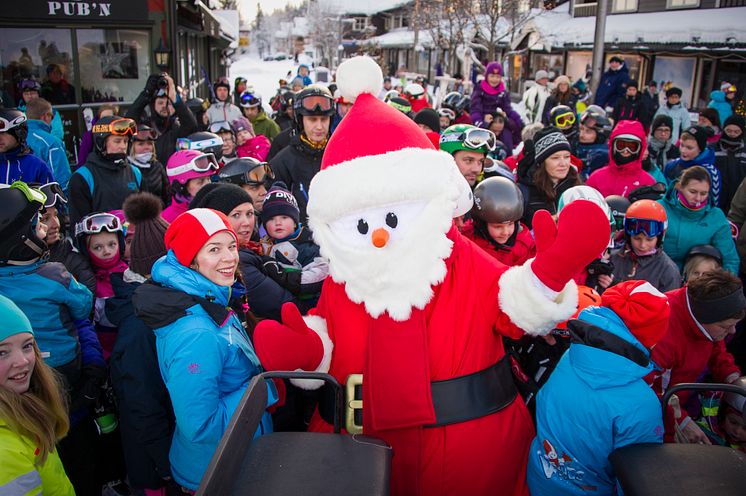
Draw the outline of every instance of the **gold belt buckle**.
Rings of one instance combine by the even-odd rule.
[[[349,434],[361,434],[363,431],[363,425],[356,423],[355,415],[358,410],[362,412],[363,404],[362,399],[356,399],[356,387],[363,385],[363,374],[352,374],[348,376],[345,386],[345,403],[344,407],[345,415],[345,428]]]

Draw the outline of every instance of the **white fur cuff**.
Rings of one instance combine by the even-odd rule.
[[[500,287],[498,297],[500,309],[505,312],[514,324],[528,334],[535,336],[542,336],[548,334],[554,327],[558,323],[568,319],[576,312],[578,301],[578,289],[574,281],[569,281],[555,300],[548,299],[537,285],[530,267],[531,259],[523,265],[513,267],[504,273],[500,280]]]
[[[303,317],[306,324],[310,328],[318,335],[322,343],[323,349],[323,356],[318,366],[313,372],[321,372],[325,373],[329,371],[332,357],[333,345],[328,333],[326,321],[324,318],[313,315],[308,315]],[[305,390],[315,390],[320,388],[325,382],[321,380],[311,379],[291,379],[290,382],[294,385]],[[300,368],[295,371],[302,371]]]

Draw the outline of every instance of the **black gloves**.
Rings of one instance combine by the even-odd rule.
[[[162,76],[154,74],[149,76],[145,85],[144,92],[149,98],[153,96],[157,92],[158,86],[158,82]]]
[[[86,408],[92,408],[96,403],[102,392],[102,387],[106,381],[107,373],[106,369],[100,366],[91,364],[82,367],[81,378],[78,389],[73,392],[73,397],[69,411],[74,412]]]

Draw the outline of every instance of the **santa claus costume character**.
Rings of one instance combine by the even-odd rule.
[[[265,320],[257,326],[253,339],[262,364],[269,370],[313,370],[327,372],[350,386],[362,384],[362,415],[348,413],[347,429],[383,439],[394,448],[391,487],[392,495],[528,495],[525,472],[533,429],[530,417],[516,391],[501,336],[520,337],[523,333],[544,334],[576,311],[577,289],[571,278],[604,249],[610,237],[607,215],[593,203],[579,200],[565,208],[556,226],[548,212],[538,213],[534,220],[538,254],[532,262],[508,269],[458,233],[452,219],[471,208],[470,190],[450,155],[436,150],[415,123],[376,98],[382,84],[382,72],[372,59],[357,56],[339,66],[336,78],[343,96],[355,103],[330,140],[320,170],[311,183],[308,208],[309,224],[322,255],[329,259],[330,277],[325,281],[318,304],[305,318],[289,303],[282,308],[282,323]],[[333,413],[322,400],[309,430],[330,432]],[[387,135],[381,135],[380,122],[386,122]],[[313,388],[321,385],[305,383],[302,387]]]

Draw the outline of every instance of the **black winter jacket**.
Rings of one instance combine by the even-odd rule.
[[[622,120],[628,120],[639,121],[647,131],[650,124],[650,114],[645,103],[638,93],[633,99],[626,96],[620,97],[617,101],[612,116],[616,125]]]
[[[281,131],[273,140],[267,157],[267,161],[271,161],[275,156],[289,145],[291,139],[296,133],[294,126]]]
[[[147,122],[158,131],[159,136],[156,140],[156,150],[157,160],[163,164],[167,163],[168,158],[176,151],[176,139],[185,137],[197,130],[197,123],[194,115],[180,98],[173,104],[175,113],[168,118],[163,118],[150,109],[151,97],[143,90],[128,110],[125,116],[133,119],[137,122]]]
[[[304,302],[296,299],[288,290],[282,287],[265,273],[263,266],[264,261],[273,261],[267,257],[263,257],[249,249],[239,249],[239,265],[247,293],[247,299],[251,312],[257,317],[265,319],[281,320],[281,306],[287,302],[293,302],[298,306],[301,312],[305,313],[308,309]]]
[[[164,165],[160,162],[155,160],[151,162],[149,167],[142,167],[136,162],[132,161],[130,162],[138,168],[142,174],[141,191],[149,192],[160,198],[164,208],[171,204],[171,197],[168,177]]]
[[[746,147],[742,146],[737,150],[728,150],[724,148],[718,143],[715,154],[715,164],[721,175],[722,187],[720,194],[720,208],[725,212],[729,211],[731,202],[740,184],[746,177]]]
[[[50,249],[49,261],[62,263],[70,274],[74,276],[76,280],[85,286],[95,295],[96,289],[96,280],[95,273],[90,264],[89,260],[75,249],[71,238],[64,238],[59,241],[53,246]]]
[[[169,453],[175,422],[169,395],[161,376],[157,358],[155,333],[135,315],[132,300],[133,292],[142,285],[137,282],[125,282],[121,274],[112,274],[111,279],[115,296],[106,300],[106,313],[112,323],[118,327],[117,339],[110,360],[111,379],[119,404],[119,416],[123,449],[126,462],[129,481],[135,488],[159,488],[165,485],[164,478],[171,476]]]
[[[300,223],[306,224],[307,218],[306,210],[308,201],[308,192],[311,180],[320,169],[324,149],[314,149],[300,139],[300,136],[296,134],[291,138],[288,146],[272,159],[270,165],[274,173],[276,181],[282,181],[290,190],[297,200],[300,211]]]

